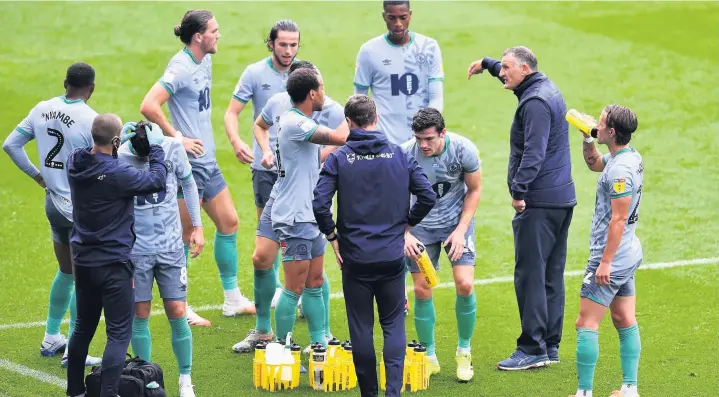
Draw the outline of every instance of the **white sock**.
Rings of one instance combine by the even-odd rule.
[[[51,343],[55,342],[60,339],[61,335],[60,333],[53,335],[51,335],[46,332],[45,334],[44,341]]]
[[[631,385],[623,384],[621,388],[621,393],[622,393],[624,397],[636,397],[638,393],[636,385]]]
[[[592,397],[592,391],[589,391],[578,389],[576,395],[575,393],[575,397]]]
[[[236,288],[230,290],[226,290],[224,291],[225,301],[238,302],[241,300],[242,296],[240,289],[236,287]]]
[[[179,379],[179,384],[180,386],[187,385],[191,385],[191,375],[189,374],[180,374]]]
[[[458,347],[456,353],[457,355],[464,354],[471,354],[471,347],[469,348],[462,348]]]

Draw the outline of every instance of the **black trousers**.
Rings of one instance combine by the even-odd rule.
[[[343,291],[353,352],[353,358],[360,392],[363,397],[378,397],[377,363],[373,341],[374,315],[374,300],[376,300],[380,324],[383,331],[384,341],[383,355],[386,371],[386,396],[399,396],[403,381],[404,360],[406,339],[404,309],[405,267],[403,257],[395,261],[370,264],[355,264],[344,262],[342,270]]]
[[[528,207],[521,213],[517,213],[512,221],[515,247],[515,264],[514,281],[522,332],[517,341],[517,348],[527,354],[542,355],[547,353],[547,348],[558,348],[561,341],[565,306],[564,272],[566,263],[568,231],[573,213],[573,208],[544,208]]]
[[[85,362],[89,346],[94,336],[103,308],[105,317],[107,341],[102,360],[101,397],[117,397],[119,383],[132,333],[132,322],[134,315],[134,295],[133,282],[134,265],[130,261],[99,267],[75,267],[77,314],[75,329],[69,342],[68,357],[68,378],[67,395],[78,396],[85,392]]]

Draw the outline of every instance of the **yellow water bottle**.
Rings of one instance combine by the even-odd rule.
[[[589,115],[583,114],[575,109],[570,109],[566,114],[565,119],[571,124],[587,135],[597,135],[592,131],[596,128],[597,124]]]
[[[300,380],[301,355],[302,347],[294,342],[291,347],[291,353],[294,360],[292,368],[292,379],[291,388],[295,388],[299,386]]]
[[[344,347],[346,364],[345,371],[343,371],[346,379],[345,384],[345,391],[356,387],[357,382],[355,366],[354,367],[352,345],[350,341],[347,341]]]
[[[405,389],[412,391],[413,379],[416,365],[415,364],[415,349],[419,344],[417,341],[413,340],[407,344],[405,360],[403,375],[404,380],[403,384]]]
[[[420,344],[414,349],[414,368],[412,379],[412,386],[411,391],[424,390],[426,389],[426,383],[425,381],[427,369],[426,351],[426,347]]]
[[[325,389],[325,373],[326,355],[326,351],[325,347],[320,345],[314,351],[312,355],[312,364],[313,372],[309,374],[313,379],[313,385],[315,390],[324,391]]]
[[[255,348],[255,353],[253,361],[253,384],[255,388],[264,388],[263,384],[266,379],[265,368],[265,352],[266,344],[263,342],[259,342]]]
[[[313,343],[310,347],[308,367],[309,381],[310,388],[314,388],[314,375],[313,377],[314,369],[314,365],[313,356],[315,351],[318,347],[323,346],[319,343]]]
[[[421,254],[417,262],[418,267],[426,282],[429,288],[435,288],[439,283],[439,278],[433,265],[427,253],[426,248],[422,244],[418,244],[418,247],[421,253]]]

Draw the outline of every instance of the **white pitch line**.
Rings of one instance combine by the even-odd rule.
[[[15,363],[5,359],[0,359],[0,367],[24,376],[30,377],[45,383],[57,386],[65,389],[67,385],[66,381],[56,376]],[[638,270],[651,270],[689,266],[719,263],[719,257],[707,258],[658,263],[642,265]],[[513,277],[497,277],[493,278],[475,280],[475,285],[483,285],[501,283],[508,283],[513,281]],[[19,328],[26,328],[39,326],[43,326],[46,322],[34,322],[32,323],[10,324],[0,325],[0,329]],[[222,307],[218,305],[206,305],[193,308],[195,311],[216,310]],[[585,271],[567,271],[564,276],[571,277],[582,276]],[[455,284],[451,282],[439,283],[436,288],[451,288]],[[343,298],[343,293],[335,293],[330,296],[334,299]],[[162,314],[163,310],[156,310],[152,314]]]
[[[40,371],[12,362],[6,359],[0,359],[0,367],[24,376],[30,377],[40,381],[46,383],[63,388],[63,389],[67,387],[67,382],[65,380],[53,375]]]
[[[639,267],[639,270],[654,270],[690,266],[705,265],[719,263],[719,257],[704,258],[689,260],[682,260],[670,262],[664,262],[649,264],[644,264]],[[45,326],[45,321],[34,322],[7,324],[0,324],[0,330],[11,329],[15,329],[32,328]],[[503,277],[496,277],[484,279],[478,279],[474,281],[474,285],[485,285],[501,283],[509,283],[514,281],[513,276],[505,276]],[[221,309],[222,305],[205,305],[201,306],[192,306],[192,309],[196,312]],[[584,270],[573,270],[565,272],[565,277],[574,277],[584,275]],[[444,282],[439,284],[435,288],[443,289],[448,288],[454,288],[454,282]],[[330,299],[343,299],[344,296],[342,292],[335,292],[330,295]],[[152,315],[159,315],[164,314],[164,310],[153,310]],[[62,323],[67,323],[70,321],[66,319]]]

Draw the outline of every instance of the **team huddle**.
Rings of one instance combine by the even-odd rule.
[[[333,338],[330,328],[330,285],[324,269],[325,248],[329,242],[338,256],[337,235],[321,233],[313,211],[313,199],[324,160],[347,141],[350,131],[343,104],[326,96],[320,68],[297,57],[301,30],[292,20],[278,21],[271,29],[265,42],[271,55],[245,67],[234,90],[224,117],[225,130],[238,162],[251,166],[257,225],[252,263],[254,270],[252,302],[238,287],[237,210],[218,163],[211,119],[212,61],[220,37],[218,21],[208,10],[189,10],[174,31],[185,46],[173,56],[156,84],[149,90],[139,109],[148,122],[123,124],[113,155],[140,171],[149,171],[148,156],[133,143],[142,128],[151,146],[161,147],[167,174],[163,191],[148,193],[130,179],[127,186],[138,186],[134,204],[134,314],[130,344],[134,354],[150,362],[153,344],[149,327],[153,282],[157,283],[171,329],[172,347],[178,363],[180,397],[195,396],[191,376],[193,357],[191,326],[210,326],[210,322],[193,311],[187,300],[190,283],[189,260],[200,255],[205,244],[201,208],[215,224],[214,255],[224,296],[223,316],[254,314],[257,322],[244,339],[231,345],[235,353],[251,353],[260,342],[283,340],[293,331],[298,313],[307,320],[311,344],[326,344]],[[470,343],[476,327],[477,301],[474,290],[476,252],[474,219],[481,198],[482,164],[477,146],[469,139],[446,129],[443,111],[443,66],[438,41],[408,30],[411,14],[408,1],[387,2],[382,13],[389,32],[368,40],[359,50],[354,78],[355,96],[370,94],[377,107],[379,132],[418,162],[438,199],[428,215],[406,233],[406,269],[412,276],[414,291],[413,312],[417,338],[427,349],[432,375],[440,373],[435,341],[436,312],[432,293],[415,262],[418,244],[424,247],[437,270],[443,248],[451,265],[456,291],[455,307],[457,323],[456,378],[468,382],[474,375]],[[590,170],[600,172],[587,269],[581,289],[582,302],[577,325],[578,396],[592,397],[594,369],[599,355],[597,329],[608,307],[619,333],[624,385],[612,396],[635,397],[640,343],[635,316],[634,274],[642,261],[642,248],[635,234],[643,185],[643,159],[627,142],[637,127],[636,115],[625,107],[611,105],[602,112],[592,134],[584,134],[584,156]],[[62,363],[65,367],[76,317],[73,266],[92,266],[81,252],[71,252],[70,244],[84,236],[73,228],[73,198],[68,177],[68,161],[75,149],[93,147],[93,125],[99,114],[87,104],[95,88],[95,70],[83,62],[68,67],[64,95],[40,102],[6,139],[3,147],[18,167],[46,190],[45,209],[59,266],[50,291],[46,330],[40,353],[51,357],[64,348]],[[473,62],[469,75],[486,70],[504,82],[511,80],[511,69],[528,66],[509,49],[500,63]],[[499,364],[500,369],[519,370],[559,362],[548,355],[518,356]],[[249,101],[253,106],[252,147],[241,140],[237,119]],[[33,139],[38,143],[39,170],[29,159],[23,147]],[[68,307],[71,321],[67,339],[59,330]],[[81,353],[87,366],[99,365],[103,360],[88,355],[86,346]],[[608,145],[611,152],[601,155],[592,141]],[[405,316],[410,309],[405,294]],[[169,120],[161,108],[167,104]]]

